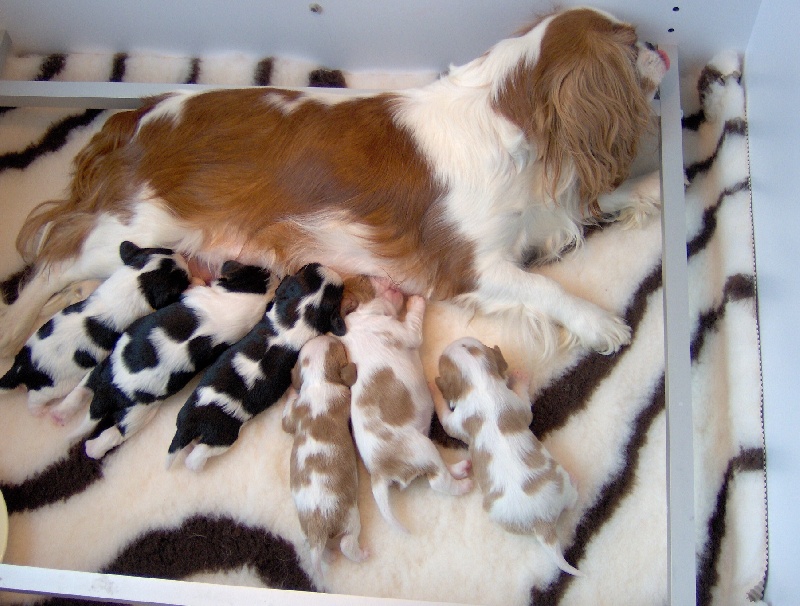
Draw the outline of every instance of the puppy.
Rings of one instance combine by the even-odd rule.
[[[555,529],[561,514],[575,505],[578,495],[569,475],[553,458],[529,428],[533,416],[524,383],[517,384],[518,394],[507,385],[506,377],[508,366],[498,347],[491,349],[475,339],[467,337],[455,341],[446,347],[439,360],[439,376],[434,380],[449,406],[440,410],[440,421],[447,434],[468,443],[475,477],[484,495],[483,506],[491,518],[509,532],[517,534],[535,534],[560,569],[570,574],[580,576],[580,572],[564,559]]]
[[[131,242],[123,241],[119,248],[119,256],[123,264],[86,299],[68,306],[45,323],[27,342],[15,358],[11,368],[0,380],[0,389],[13,389],[19,386],[28,388],[28,409],[35,414],[42,413],[46,404],[69,393],[91,369],[106,358],[122,332],[135,320],[176,301],[191,282],[188,267],[183,257],[167,249],[157,248],[140,248]]]
[[[202,369],[218,357],[221,352],[246,334],[265,311],[270,274],[263,268],[243,265],[235,261],[228,261],[223,265],[220,277],[208,286],[195,286],[184,293],[180,300],[134,322],[122,335],[108,358],[94,369],[56,409],[57,420],[63,422],[90,399],[91,403],[85,419],[77,433],[83,435],[100,423],[110,425],[98,436],[86,442],[86,454],[92,458],[100,458],[109,450],[120,444],[146,424],[155,413],[159,402],[178,392]]]
[[[242,339],[220,357],[204,374],[200,382],[178,414],[176,433],[169,447],[168,468],[180,450],[188,450],[185,465],[196,472],[202,469],[208,458],[222,454],[234,444],[244,423],[279,400],[291,385],[291,373],[303,345],[312,338],[328,332],[341,336],[346,330],[341,314],[343,287],[342,279],[333,271],[314,263],[303,267],[299,272],[282,280],[262,320]]]
[[[658,174],[626,182],[641,138],[651,124],[651,99],[668,67],[668,56],[637,40],[635,28],[601,11],[572,7],[551,14],[424,87],[387,94],[330,97],[324,93],[262,88],[168,94],[144,100],[141,109],[114,114],[76,159],[73,183],[64,200],[46,202],[32,212],[18,236],[17,247],[33,270],[18,299],[0,315],[0,352],[24,341],[38,312],[50,297],[78,279],[102,278],[114,267],[108,252],[135,232],[152,245],[171,246],[190,256],[213,262],[235,257],[285,274],[319,258],[341,274],[391,275],[409,293],[452,302],[488,314],[523,313],[535,347],[555,348],[559,342],[552,321],[565,327],[575,343],[605,353],[613,353],[630,340],[630,329],[618,316],[566,291],[550,277],[523,269],[523,260],[557,261],[564,249],[583,241],[583,227],[606,216],[635,217],[656,213],[661,200]]]
[[[298,392],[287,401],[282,420],[283,429],[294,436],[290,468],[290,484],[301,527],[310,545],[313,565],[318,574],[322,577],[322,561],[330,541],[337,540],[343,554],[354,562],[362,562],[368,555],[358,544],[361,525],[357,503],[358,489],[357,457],[349,427],[351,394],[349,389],[356,381],[356,366],[348,361],[345,348],[337,338],[322,335],[311,340],[301,350],[298,362],[292,372],[292,385]]]
[[[389,486],[397,483],[402,489],[419,476],[426,477],[433,489],[447,494],[458,495],[471,491],[472,481],[466,478],[470,468],[469,461],[463,461],[448,468],[436,447],[428,437],[434,406],[426,381],[418,349],[422,342],[422,328],[425,300],[417,295],[409,298],[404,321],[397,319],[403,307],[404,295],[380,280],[361,277],[348,283],[347,309],[356,309],[346,316],[347,332],[343,339],[351,360],[358,367],[358,379],[352,388],[352,407],[351,414],[354,438],[362,459],[371,476],[372,492],[383,518],[393,526],[405,531],[404,527],[395,517],[389,504]]]

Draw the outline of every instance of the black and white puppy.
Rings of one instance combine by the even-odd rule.
[[[330,332],[339,336],[344,335],[346,328],[341,313],[343,282],[338,274],[316,263],[312,263],[282,280],[264,317],[247,336],[227,351],[205,372],[199,384],[178,414],[176,433],[169,447],[168,467],[181,450],[188,450],[184,465],[195,471],[202,469],[208,458],[222,454],[234,444],[244,423],[279,400],[290,386],[292,370],[304,344],[316,336]]]
[[[109,357],[92,371],[59,406],[59,414],[68,415],[91,399],[89,410],[77,434],[83,435],[102,423],[109,426],[96,437],[86,442],[86,452],[89,457],[100,458],[109,450],[120,444],[146,424],[157,410],[156,404],[178,392],[201,370],[216,359],[225,349],[245,335],[263,314],[266,307],[270,273],[265,269],[229,261],[222,265],[220,277],[207,286],[196,286],[186,291],[179,301],[136,321],[123,333]]]
[[[125,240],[118,250],[123,264],[86,299],[70,305],[48,320],[27,342],[15,358],[11,368],[0,380],[0,389],[13,389],[23,385],[28,391],[28,409],[35,414],[43,413],[48,403],[69,393],[91,369],[108,356],[120,335],[132,322],[178,300],[190,283],[189,269],[183,257],[167,248],[140,248],[131,242]]]

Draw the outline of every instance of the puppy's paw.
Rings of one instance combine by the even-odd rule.
[[[472,470],[472,464],[470,459],[466,459],[454,464],[449,466],[448,468],[451,474],[455,479],[460,480],[467,478],[470,474]]]
[[[422,313],[426,310],[426,301],[424,297],[417,295],[412,295],[408,297],[407,307],[409,312]]]

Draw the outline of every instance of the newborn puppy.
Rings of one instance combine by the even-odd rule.
[[[392,513],[389,502],[389,486],[396,482],[402,489],[419,476],[425,476],[433,489],[448,494],[459,495],[471,491],[472,481],[466,478],[470,468],[469,461],[462,461],[448,469],[435,445],[428,437],[434,406],[424,373],[418,349],[422,342],[422,328],[425,300],[418,296],[410,296],[404,321],[397,319],[403,307],[403,295],[383,281],[362,277],[348,282],[347,309],[356,309],[346,317],[347,333],[343,338],[351,360],[358,367],[358,379],[352,389],[352,405],[351,416],[355,441],[362,459],[371,476],[373,495],[384,519],[398,529],[406,530]]]
[[[263,268],[243,265],[235,261],[228,261],[221,267],[221,276],[209,286],[195,286],[186,291],[179,301],[134,322],[121,336],[109,357],[94,369],[55,410],[62,421],[91,399],[90,409],[79,431],[81,436],[102,422],[110,426],[97,437],[86,442],[86,452],[89,457],[100,458],[110,449],[120,444],[148,422],[157,409],[157,403],[178,392],[203,368],[217,358],[222,351],[245,335],[264,312],[270,273]]]
[[[533,416],[524,384],[516,386],[522,393],[514,393],[505,379],[508,366],[497,346],[492,350],[474,338],[462,338],[451,343],[439,358],[439,376],[434,380],[450,407],[441,408],[440,421],[448,434],[469,444],[474,474],[484,495],[483,506],[493,520],[510,532],[518,534],[535,534],[560,569],[570,574],[581,576],[579,571],[566,562],[557,538],[556,526],[562,512],[573,507],[577,499],[577,491],[568,474],[553,458],[529,428]]]
[[[322,577],[322,560],[327,553],[327,543],[338,539],[342,553],[354,562],[362,562],[368,555],[358,544],[361,525],[357,504],[358,486],[357,456],[349,428],[350,410],[350,388],[356,380],[356,366],[348,360],[344,345],[334,337],[323,335],[310,340],[301,350],[298,362],[292,372],[292,385],[298,392],[287,401],[282,420],[283,429],[294,436],[290,467],[290,484],[301,527],[310,545],[313,565],[318,574]]]
[[[187,449],[186,466],[195,471],[201,470],[209,457],[222,454],[234,444],[244,423],[279,400],[290,386],[291,373],[303,345],[312,338],[329,331],[342,336],[346,329],[341,314],[343,284],[338,274],[316,263],[312,263],[282,280],[264,317],[247,335],[227,351],[205,372],[198,385],[178,414],[176,433],[169,447],[168,467],[180,450]]]
[[[118,248],[123,264],[86,299],[68,306],[45,323],[27,342],[15,358],[11,368],[0,380],[0,389],[13,389],[22,385],[28,389],[28,409],[35,414],[42,413],[46,404],[69,393],[93,367],[106,358],[124,329],[137,319],[177,300],[190,283],[188,267],[182,256],[164,248],[141,248],[126,240]]]

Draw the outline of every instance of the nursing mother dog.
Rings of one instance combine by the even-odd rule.
[[[634,27],[598,10],[583,8],[553,12],[425,87],[387,94],[347,97],[278,89],[252,89],[168,94],[146,100],[139,110],[114,114],[77,157],[72,182],[65,199],[46,202],[30,213],[16,244],[31,269],[31,277],[0,316],[0,352],[10,356],[22,346],[46,301],[78,280],[107,277],[120,264],[115,251],[126,238],[142,246],[167,246],[216,269],[227,259],[264,266],[282,275],[319,260],[338,273],[389,277],[407,293],[452,302],[488,314],[522,312],[538,347],[548,351],[558,343],[555,323],[566,328],[574,343],[610,355],[630,340],[630,329],[618,316],[564,290],[555,280],[524,269],[522,259],[557,260],[564,249],[582,242],[584,225],[611,216],[635,224],[660,207],[658,179],[650,176],[626,182],[641,137],[649,124],[651,99],[669,64],[666,56],[638,40]]]

